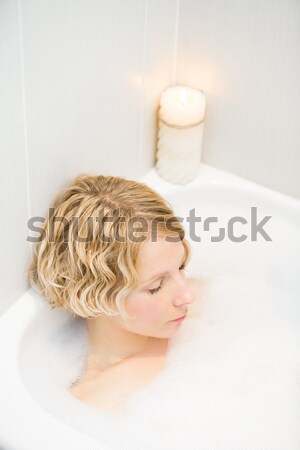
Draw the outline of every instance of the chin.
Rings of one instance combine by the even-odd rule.
[[[178,329],[179,328],[175,326],[167,330],[161,330],[161,332],[157,333],[154,337],[160,338],[163,339],[170,338],[176,334]]]

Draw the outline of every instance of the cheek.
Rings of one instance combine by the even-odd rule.
[[[150,301],[149,303],[143,312],[145,320],[152,322],[154,322],[161,321],[164,317],[164,310],[161,304],[160,304],[153,302],[150,305]]]
[[[157,299],[133,298],[128,298],[126,303],[127,307],[127,310],[129,314],[136,317],[136,319],[145,322],[154,322],[162,319],[165,313],[164,309],[163,302],[161,302]]]

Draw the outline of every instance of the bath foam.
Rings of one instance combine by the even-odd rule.
[[[147,386],[131,395],[124,411],[116,413],[104,411],[76,400],[66,390],[82,369],[87,350],[87,334],[84,319],[72,320],[67,313],[51,309],[45,304],[36,322],[33,337],[27,339],[20,361],[24,382],[32,396],[47,410],[64,422],[92,436],[112,448],[126,450],[182,450],[187,448],[203,450],[207,449],[222,450],[267,450],[298,449],[300,442],[299,424],[300,414],[299,374],[300,370],[299,351],[299,332],[277,306],[288,293],[277,285],[275,289],[263,278],[241,275],[211,276],[200,274],[203,289],[198,299],[197,314],[184,321],[171,341],[165,369]]]

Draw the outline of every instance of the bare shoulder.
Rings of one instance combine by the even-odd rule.
[[[70,394],[78,400],[95,406],[102,409],[110,411],[119,411],[123,408],[126,397],[126,391],[124,381],[121,377],[116,377],[116,371],[111,370],[107,370],[90,377],[86,376],[76,384],[69,389]]]
[[[145,354],[135,358],[131,358],[119,364],[100,371],[90,371],[83,376],[80,381],[69,389],[70,394],[74,397],[83,402],[92,404],[102,409],[113,411],[118,411],[122,410],[126,403],[127,398],[135,391],[142,388],[151,382],[163,368],[165,364],[165,352],[162,351],[158,354]]]

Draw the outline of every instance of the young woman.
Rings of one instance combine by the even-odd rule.
[[[165,200],[145,184],[119,177],[80,175],[54,199],[44,224],[42,238],[36,245],[29,271],[29,279],[32,286],[47,298],[53,308],[64,308],[74,316],[80,316],[86,319],[89,341],[89,349],[84,370],[77,382],[70,387],[71,394],[81,401],[93,404],[101,408],[114,411],[122,409],[131,393],[147,384],[164,368],[169,342],[187,316],[189,306],[195,299],[195,294],[185,276],[185,268],[190,255],[190,249],[182,226]]]

